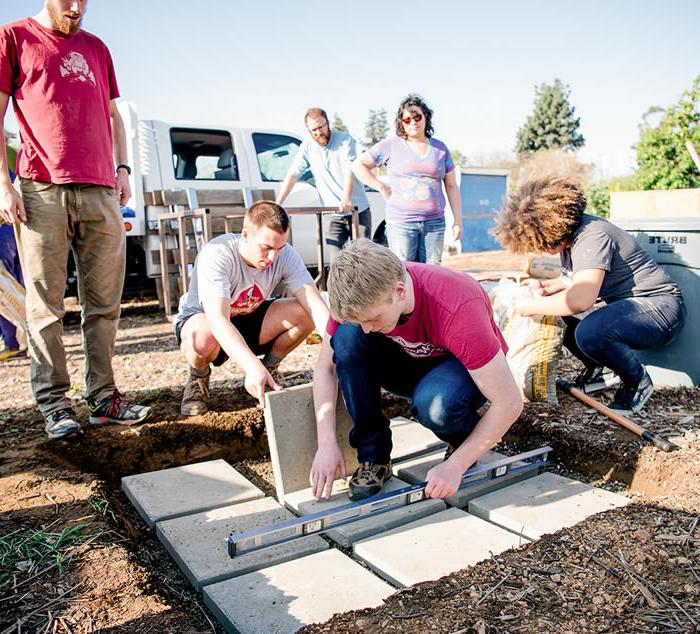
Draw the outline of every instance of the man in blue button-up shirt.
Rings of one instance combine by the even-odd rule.
[[[310,135],[301,145],[298,152],[282,185],[277,200],[277,204],[282,204],[296,183],[307,170],[311,171],[323,206],[339,208],[337,214],[329,215],[325,229],[326,243],[332,261],[336,254],[351,237],[352,208],[357,207],[359,211],[359,237],[371,237],[371,216],[368,200],[363,187],[349,167],[356,157],[356,142],[349,133],[331,129],[326,112],[319,108],[310,108],[305,115],[305,123]]]

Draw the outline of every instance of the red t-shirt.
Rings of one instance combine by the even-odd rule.
[[[46,28],[31,18],[0,26],[0,90],[12,96],[22,142],[17,164],[17,172],[22,177],[43,182],[62,183],[89,183],[108,186],[115,186],[110,113],[110,101],[119,95],[111,56],[105,44],[95,36],[82,30],[70,35]]]
[[[441,356],[451,353],[469,370],[479,369],[494,358],[500,348],[506,354],[507,346],[494,320],[488,296],[482,287],[468,275],[439,266],[406,262],[405,266],[412,279],[415,299],[414,309],[407,321],[398,326],[387,335],[413,357],[424,357]],[[332,337],[340,323],[331,317],[327,326],[327,331]]]

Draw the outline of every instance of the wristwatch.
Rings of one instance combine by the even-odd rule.
[[[132,171],[130,166],[126,164],[120,164],[118,165],[117,165],[115,170],[117,173],[120,169],[124,169],[126,170],[128,175],[131,175],[131,171]]]

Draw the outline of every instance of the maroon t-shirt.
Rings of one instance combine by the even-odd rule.
[[[507,353],[507,346],[494,320],[488,296],[482,287],[468,275],[436,265],[406,262],[405,266],[412,279],[415,299],[414,309],[407,321],[398,326],[387,335],[413,357],[443,356],[450,353],[460,360],[467,370],[479,369],[492,360],[499,350]],[[340,323],[331,316],[326,330],[332,337]]]
[[[17,173],[24,178],[51,183],[89,183],[108,186],[115,186],[110,113],[110,101],[119,95],[111,56],[105,44],[97,37],[83,30],[69,36],[44,27],[30,17],[16,22],[0,26],[0,90],[12,96],[22,142],[17,162]]]

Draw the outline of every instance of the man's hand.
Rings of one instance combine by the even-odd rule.
[[[342,478],[347,478],[347,470],[345,460],[338,444],[336,443],[319,446],[313,461],[310,474],[310,481],[314,497],[317,501],[322,497],[329,498],[331,493],[336,474],[339,474]]]
[[[345,213],[350,212],[354,209],[351,203],[351,200],[343,198],[338,208],[338,212]]]
[[[0,185],[0,217],[4,223],[13,224],[18,224],[26,222],[26,214],[22,199],[11,183]]]
[[[276,391],[281,390],[281,386],[277,384],[262,363],[258,362],[255,366],[246,371],[244,383],[244,387],[249,394],[258,400],[261,407],[264,407],[264,395],[266,386]]]
[[[128,174],[125,168],[117,171],[115,188],[120,206],[126,205],[131,196],[131,191]]]
[[[429,470],[427,474],[427,485],[425,491],[425,496],[433,498],[444,498],[455,494],[459,488],[464,473],[449,459],[437,465]]]
[[[379,190],[384,199],[387,200],[391,197],[392,193],[392,190],[390,186],[386,184],[382,183],[379,188]]]

